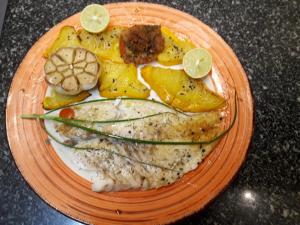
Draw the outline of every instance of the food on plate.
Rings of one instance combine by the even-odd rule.
[[[72,96],[68,95],[64,95],[57,93],[53,88],[50,95],[51,96],[46,96],[43,101],[43,108],[47,110],[50,110],[59,108],[69,104],[82,101],[91,95],[88,91],[84,91],[80,93],[77,95]]]
[[[158,113],[154,116],[146,116],[140,113],[141,119],[132,120],[115,123],[115,120],[123,119],[124,114],[129,115],[126,113],[122,112],[121,107],[122,100],[120,100],[119,106],[115,106],[112,104],[106,104],[106,107],[111,106],[111,114],[116,116],[114,117],[110,117],[108,123],[99,123],[94,120],[88,121],[89,117],[87,117],[87,108],[92,108],[96,118],[100,118],[101,114],[103,110],[99,109],[103,104],[98,104],[92,103],[87,106],[86,104],[82,105],[78,104],[74,107],[69,107],[66,109],[75,111],[72,114],[76,115],[75,120],[68,120],[67,124],[62,124],[57,127],[58,132],[65,137],[73,139],[79,139],[77,138],[87,139],[92,138],[92,133],[108,137],[117,140],[132,143],[149,144],[164,145],[162,144],[183,145],[197,144],[204,143],[208,143],[221,133],[220,127],[216,126],[221,122],[220,117],[221,117],[220,112],[208,112],[195,115],[187,115],[169,108],[164,109],[164,106],[157,105],[148,101],[141,102],[139,105],[143,105],[145,107],[151,106],[157,108]],[[130,99],[125,102],[123,110],[129,108],[126,104],[130,101],[138,101],[133,99]],[[153,115],[153,112],[146,110],[146,115]],[[52,119],[60,121],[57,117]],[[136,105],[132,105],[131,107],[139,107]],[[126,118],[131,118],[131,116],[126,116]],[[137,109],[131,109],[132,111]]]
[[[215,143],[204,145],[176,146],[158,145],[160,146],[150,145],[143,146],[119,142],[107,139],[94,138],[87,141],[80,141],[72,148],[76,147],[78,151],[74,151],[73,160],[76,164],[80,165],[80,169],[90,171],[98,171],[98,177],[93,180],[92,186],[92,190],[96,192],[121,191],[132,189],[147,190],[172,184],[181,178],[186,173],[197,168],[198,164],[205,158],[215,145]],[[88,149],[94,149],[92,151]]]
[[[48,120],[54,129],[54,133],[49,130],[49,125],[44,128],[53,141],[70,148],[73,162],[82,170],[89,171],[97,171],[97,177],[93,178],[92,191],[117,191],[131,189],[139,189],[146,190],[172,184],[186,173],[195,169],[214,147],[219,139],[227,133],[234,125],[237,114],[236,102],[234,117],[228,128],[222,129],[223,113],[218,111],[188,115],[175,110],[169,106],[162,103],[146,99],[137,99],[124,98],[120,99],[101,99],[84,102],[48,112],[40,115],[23,115],[22,118]]]
[[[78,33],[79,39],[80,37],[82,47],[87,49],[95,54],[99,57],[103,59],[108,59],[115,62],[123,63],[123,60],[120,54],[119,43],[120,35],[123,29],[124,28],[120,27],[114,26],[116,27],[108,27],[107,29],[100,33],[96,34],[90,33],[84,30],[79,30]]]
[[[99,79],[99,89],[101,96],[109,98],[114,98],[124,96],[135,98],[145,98],[149,97],[150,91],[147,87],[138,80],[137,75],[137,67],[133,64],[116,63],[108,60],[103,60],[105,61],[101,61],[101,73]]]
[[[80,47],[80,41],[77,35],[75,28],[71,26],[66,26],[62,27],[58,35],[58,36],[52,45],[48,48],[46,50],[44,53],[44,57],[48,58],[51,55],[61,48],[68,47]]]
[[[75,116],[75,111],[73,109],[69,108],[65,108],[61,109],[61,110],[59,114],[59,117],[66,119],[73,119]]]
[[[49,96],[44,97],[43,108],[50,111],[44,114],[23,115],[23,119],[45,119],[45,129],[50,139],[64,146],[71,152],[72,160],[81,170],[97,172],[91,183],[93,191],[115,191],[131,189],[139,189],[146,190],[172,184],[186,173],[195,169],[198,165],[214,147],[219,139],[231,130],[236,118],[236,110],[232,124],[224,130],[223,113],[219,109],[225,105],[225,99],[207,88],[200,78],[204,76],[212,69],[212,56],[204,49],[197,49],[190,40],[178,37],[168,28],[157,25],[135,25],[129,28],[117,27],[108,27],[109,17],[107,10],[102,6],[94,4],[86,7],[82,12],[80,19],[83,28],[76,33],[74,27],[66,26],[61,29],[58,37],[45,53],[47,60],[44,67],[46,81],[52,89]],[[157,61],[166,66],[182,64],[184,69],[178,70],[147,65],[141,69],[141,77],[139,77],[137,65]],[[91,101],[81,102],[91,95],[88,91],[98,83],[99,94],[93,93]],[[151,90],[151,98],[160,98],[159,102],[149,98]]]
[[[206,49],[202,48],[194,48],[196,49],[192,49],[185,54],[183,58],[183,63],[182,61],[184,71],[191,77],[194,78],[201,78],[205,76],[211,71],[212,65],[212,57],[211,55]]]
[[[191,78],[182,70],[178,70],[166,68],[157,67],[149,66],[144,66],[141,71],[142,76],[145,80],[164,102],[183,111],[188,112],[198,112],[212,110],[217,109],[223,107],[225,103],[225,99],[217,94],[208,89],[201,80],[196,80]]]
[[[158,55],[158,61],[160,64],[168,66],[180,64],[182,63],[183,55],[184,57],[185,53],[194,48],[195,48],[195,46],[190,40],[186,39],[182,39],[176,36],[176,34],[166,27],[161,27],[161,31],[165,41],[164,40],[165,44],[164,50]]]
[[[80,23],[83,28],[89,32],[96,33],[98,33],[102,31],[108,26],[110,18],[109,17],[109,13],[107,9],[101,5],[97,4],[93,4],[86,6],[80,14]]]
[[[85,90],[89,90],[93,88],[97,83],[98,79],[100,66],[95,55],[92,53],[82,48],[61,48],[56,52],[50,56],[47,60],[45,64],[44,69],[46,75],[45,78],[48,84],[55,89],[58,93],[68,95],[75,95]]]
[[[161,30],[159,25],[135,25],[131,27],[122,31],[120,39],[120,52],[123,59],[125,63],[143,64],[152,62],[157,59],[158,54],[163,51],[164,47],[164,39],[162,35]]]
[[[102,99],[81,103],[41,115],[28,116],[24,118],[38,118],[51,120],[56,132],[52,133],[47,129],[48,134],[57,142],[74,149],[73,159],[82,170],[98,171],[99,176],[94,180],[93,191],[116,191],[130,189],[146,189],[156,188],[173,183],[186,173],[196,168],[203,159],[213,148],[219,138],[229,131],[234,121],[228,129],[222,129],[222,112],[208,112],[191,115],[183,114],[164,104],[150,100],[124,98],[115,100]],[[57,117],[65,110],[72,111],[72,117]],[[129,117],[138,119],[129,121]]]

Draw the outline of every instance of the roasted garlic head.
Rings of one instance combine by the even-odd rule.
[[[97,83],[99,74],[100,66],[95,55],[92,53],[82,48],[72,48],[68,47],[66,48],[62,48],[57,51],[49,57],[45,64],[44,69],[46,76],[46,82],[50,85],[59,93],[67,95],[75,95],[79,93],[84,90],[88,90],[93,88]]]

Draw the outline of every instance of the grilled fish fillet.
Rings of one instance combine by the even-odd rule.
[[[88,148],[88,150],[74,150],[73,159],[80,168],[85,170],[98,171],[98,179],[93,182],[93,191],[117,191],[131,189],[140,189],[145,190],[153,188],[158,188],[165,185],[172,184],[186,173],[195,169],[204,158],[213,148],[216,143],[203,145],[199,144],[183,145],[176,145],[138,144],[128,142],[90,133],[78,128],[68,126],[57,122],[56,129],[59,135],[71,141],[73,146],[79,148]],[[97,102],[73,107],[77,119],[92,120],[103,120],[122,119],[147,116],[157,113],[162,113],[146,118],[137,120],[118,123],[98,123],[80,122],[85,126],[99,131],[124,137],[144,140],[167,141],[205,141],[210,140],[220,132],[220,113],[216,112],[210,112],[193,115],[186,115],[160,104],[144,101],[122,101],[118,102]]]

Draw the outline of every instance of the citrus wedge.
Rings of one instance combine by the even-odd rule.
[[[205,49],[203,48],[196,48],[189,51],[184,55],[183,60],[183,66],[184,70],[190,77],[195,78],[201,78],[207,75],[210,71],[212,67],[212,58],[211,54]]]
[[[104,7],[98,4],[92,4],[87,6],[83,9],[83,10],[80,15],[80,22],[82,27],[87,31],[93,33],[98,33],[102,31],[108,26],[110,18],[109,19],[109,14],[108,10]]]

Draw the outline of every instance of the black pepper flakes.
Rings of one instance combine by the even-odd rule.
[[[64,143],[67,145],[71,146],[75,146],[77,143],[78,142],[72,139],[67,139],[69,140],[65,140]]]

